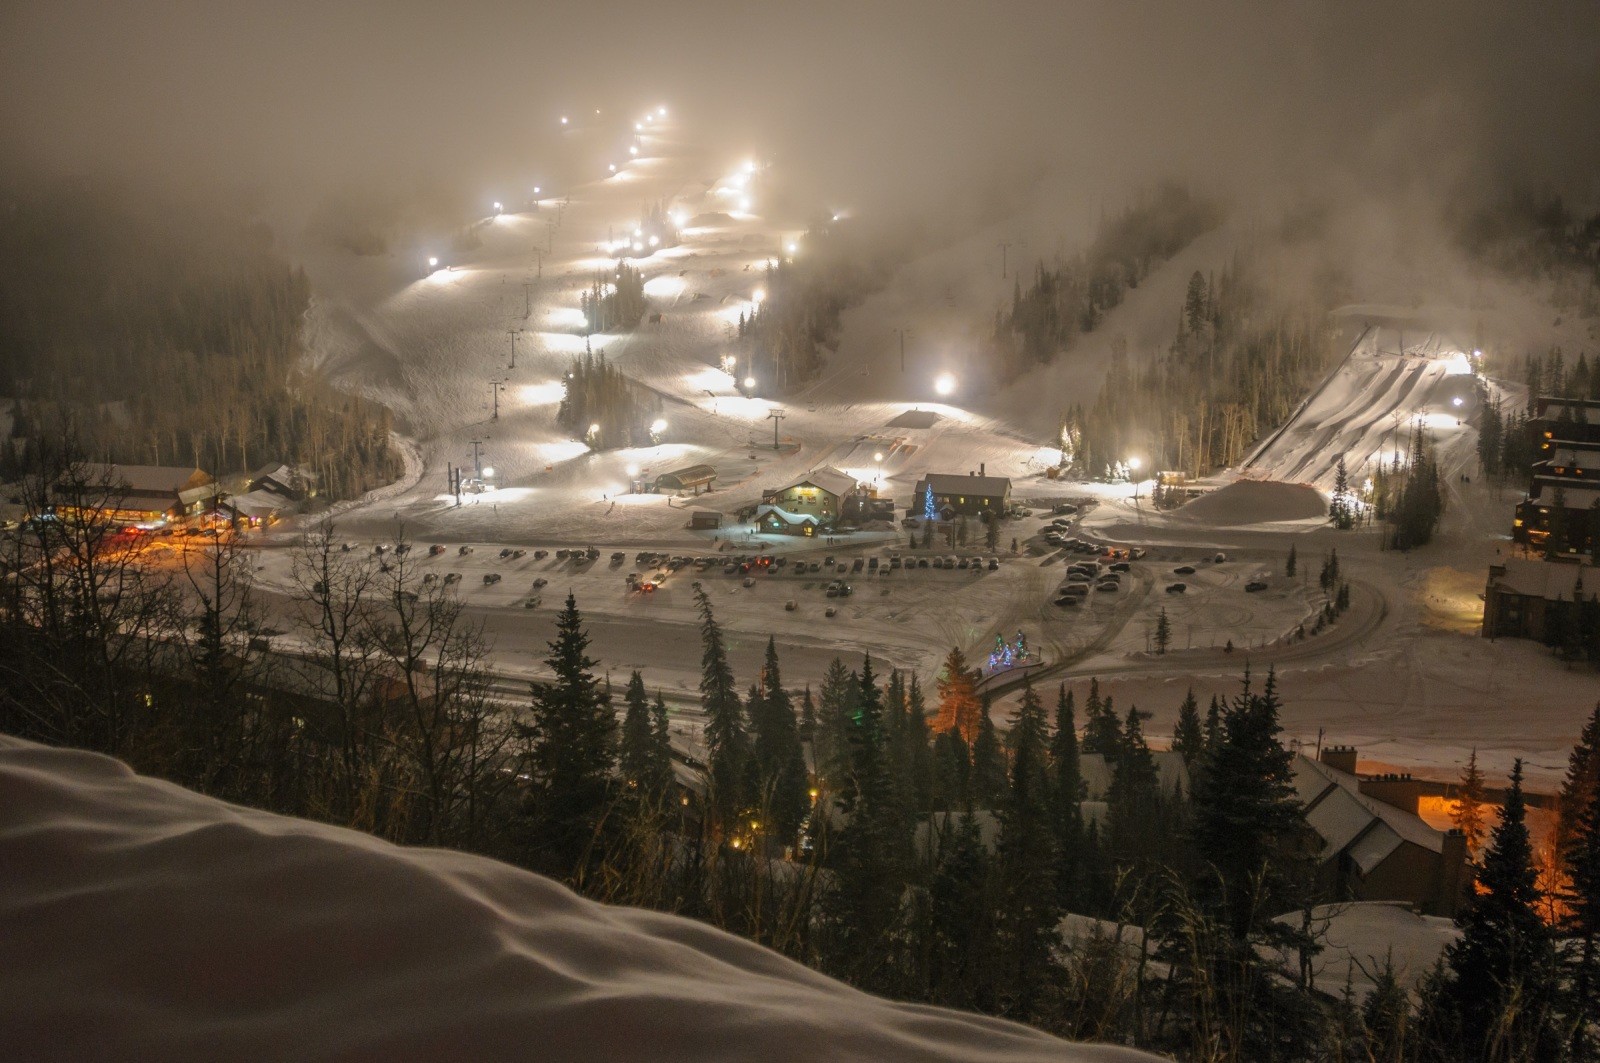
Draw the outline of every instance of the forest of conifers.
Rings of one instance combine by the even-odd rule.
[[[130,187],[80,183],[16,188],[0,223],[0,401],[13,406],[12,431],[0,444],[0,476],[9,479],[39,468],[63,446],[94,459],[130,464],[196,466],[218,476],[276,462],[297,464],[312,472],[326,497],[352,497],[398,476],[388,410],[336,389],[300,365],[302,322],[311,298],[306,276],[283,259],[267,225],[249,220],[241,208],[187,201],[151,203]]]

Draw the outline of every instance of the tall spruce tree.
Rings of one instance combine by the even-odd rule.
[[[1055,980],[1060,914],[1055,873],[1053,820],[1047,778],[1045,711],[1029,680],[1025,682],[1023,696],[1011,723],[1010,739],[1013,752],[1009,783],[998,807],[999,828],[996,845],[1000,884],[1000,951],[1005,963],[1005,1012],[1025,1021],[1039,1013],[1044,988]]]
[[[784,845],[792,844],[809,810],[808,783],[796,716],[788,692],[783,688],[775,640],[769,637],[759,689],[752,704],[753,759],[756,769],[758,792],[765,803],[775,837]]]
[[[1469,860],[1476,860],[1486,832],[1484,811],[1485,797],[1485,779],[1477,764],[1475,747],[1470,753],[1459,780],[1456,805],[1451,814],[1452,825],[1464,835]]]
[[[1002,743],[991,716],[989,699],[986,694],[981,701],[982,711],[978,724],[977,737],[972,746],[972,791],[974,799],[981,807],[992,808],[1005,789],[1007,777],[1005,754]]]
[[[546,660],[554,680],[532,684],[529,722],[519,729],[526,744],[526,762],[530,783],[527,807],[527,847],[530,866],[554,875],[583,875],[584,854],[591,851],[608,799],[615,754],[616,720],[608,694],[592,670],[597,662],[586,655],[589,640],[573,595],[569,593],[556,625],[557,634]]]
[[[1182,756],[1186,765],[1192,765],[1203,753],[1206,745],[1205,736],[1196,698],[1191,685],[1179,707],[1177,720],[1174,726],[1172,748]]]
[[[1081,806],[1085,789],[1082,775],[1076,726],[1074,696],[1063,683],[1059,687],[1054,731],[1051,738],[1051,748],[1053,820],[1057,861],[1055,876],[1058,902],[1069,908],[1082,900],[1083,885],[1082,846],[1084,828]]]
[[[1522,790],[1522,761],[1516,760],[1498,824],[1494,829],[1476,877],[1477,887],[1456,919],[1462,936],[1446,950],[1447,973],[1438,1000],[1444,1025],[1439,1034],[1454,1044],[1459,1058],[1519,1060],[1555,1059],[1560,1049],[1554,1021],[1556,987],[1554,950],[1551,933],[1538,914],[1542,899],[1533,865]]]
[[[619,746],[619,766],[622,780],[629,789],[643,798],[659,800],[671,781],[670,752],[662,747],[667,735],[654,718],[641,673],[635,669],[631,674],[623,697],[625,708]]]
[[[706,720],[704,734],[708,765],[708,781],[711,793],[710,810],[717,826],[725,835],[737,830],[739,817],[747,810],[745,782],[750,749],[743,708],[727,656],[722,632],[715,619],[709,597],[700,589],[695,597],[701,618],[702,652],[701,704]]]
[[[1294,908],[1306,900],[1314,869],[1314,838],[1294,785],[1293,754],[1279,742],[1279,703],[1274,675],[1270,672],[1262,693],[1252,692],[1247,672],[1242,692],[1233,699],[1222,716],[1219,743],[1207,755],[1192,788],[1192,837],[1196,849],[1212,866],[1215,876],[1201,876],[1201,895],[1223,919],[1235,938],[1244,938],[1264,918]]]
[[[817,718],[813,747],[813,756],[817,774],[828,792],[836,794],[847,784],[850,770],[849,753],[849,727],[854,712],[855,688],[850,673],[840,659],[836,657],[829,664],[819,690]]]

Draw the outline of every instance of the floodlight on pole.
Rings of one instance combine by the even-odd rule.
[[[492,466],[486,466],[483,470],[483,478],[493,478],[495,475],[495,468]]]
[[[747,390],[755,388],[757,382],[753,376],[746,376],[743,381],[743,385]]]
[[[956,385],[956,380],[950,373],[941,373],[936,378],[934,382],[934,387],[937,394],[941,396],[949,396],[954,392]]]

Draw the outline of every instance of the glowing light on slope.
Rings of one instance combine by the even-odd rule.
[[[663,275],[650,278],[643,284],[644,295],[654,298],[674,298],[682,294],[686,287],[686,279],[673,275]]]
[[[518,389],[518,398],[527,405],[547,405],[559,403],[564,396],[565,390],[563,382],[559,380],[544,383],[524,385]]]
[[[547,464],[554,464],[567,461],[588,453],[589,449],[585,443],[575,440],[565,440],[552,442],[535,444],[532,449],[539,460]]]
[[[581,309],[574,307],[553,307],[548,312],[547,320],[552,327],[559,328],[581,328],[586,324],[586,319]]]

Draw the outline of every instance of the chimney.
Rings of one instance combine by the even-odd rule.
[[[1352,776],[1356,774],[1357,754],[1355,747],[1346,745],[1334,745],[1323,748],[1320,757],[1322,763]]]

